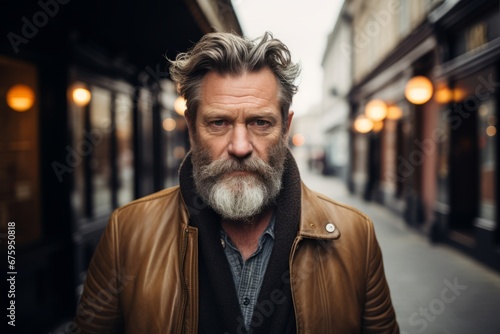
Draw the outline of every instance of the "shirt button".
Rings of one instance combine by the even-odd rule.
[[[335,231],[335,226],[332,224],[330,223],[325,226],[327,232],[331,233]]]
[[[243,299],[243,304],[246,306],[250,304],[250,299],[246,297]]]

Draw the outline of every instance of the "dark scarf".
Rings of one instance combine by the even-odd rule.
[[[237,297],[236,290],[228,262],[220,242],[220,216],[207,205],[203,205],[201,198],[196,192],[192,175],[191,155],[188,155],[181,166],[179,175],[181,192],[190,213],[190,224],[199,229],[199,333],[247,333]],[[293,241],[296,236],[299,224],[301,208],[301,194],[300,175],[293,156],[288,151],[285,163],[285,168],[283,176],[282,189],[276,200],[275,242],[258,298],[252,321],[255,325],[251,327],[248,333],[296,333],[295,317],[289,281],[289,257]]]

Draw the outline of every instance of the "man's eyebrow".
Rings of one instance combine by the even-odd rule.
[[[254,118],[262,117],[279,118],[280,115],[275,115],[275,113],[270,110],[269,110],[262,108],[263,109],[251,110],[245,111],[245,114],[247,117]],[[237,114],[233,111],[226,110],[222,108],[208,108],[203,110],[203,117],[224,116],[228,116],[235,115]]]
[[[258,112],[253,115],[249,115],[248,118],[252,120],[261,119],[259,118],[264,118],[272,120],[273,122],[277,122],[280,118],[273,114],[269,113],[258,113]]]

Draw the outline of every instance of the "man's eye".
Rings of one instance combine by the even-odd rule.
[[[265,126],[271,125],[270,124],[270,122],[263,120],[257,120],[256,119],[255,124],[260,127]]]
[[[212,125],[219,127],[224,125],[224,121],[222,120],[214,120],[216,121],[212,121]]]

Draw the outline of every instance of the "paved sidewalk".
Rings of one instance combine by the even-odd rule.
[[[356,207],[370,216],[374,222],[377,236],[382,249],[386,274],[391,290],[392,298],[401,332],[405,333],[494,334],[500,333],[500,273],[486,267],[460,252],[446,245],[433,245],[422,235],[407,227],[403,219],[381,205],[364,201],[360,198],[349,194],[344,184],[338,179],[310,173],[305,166],[299,166],[302,178],[309,187],[334,199]]]

